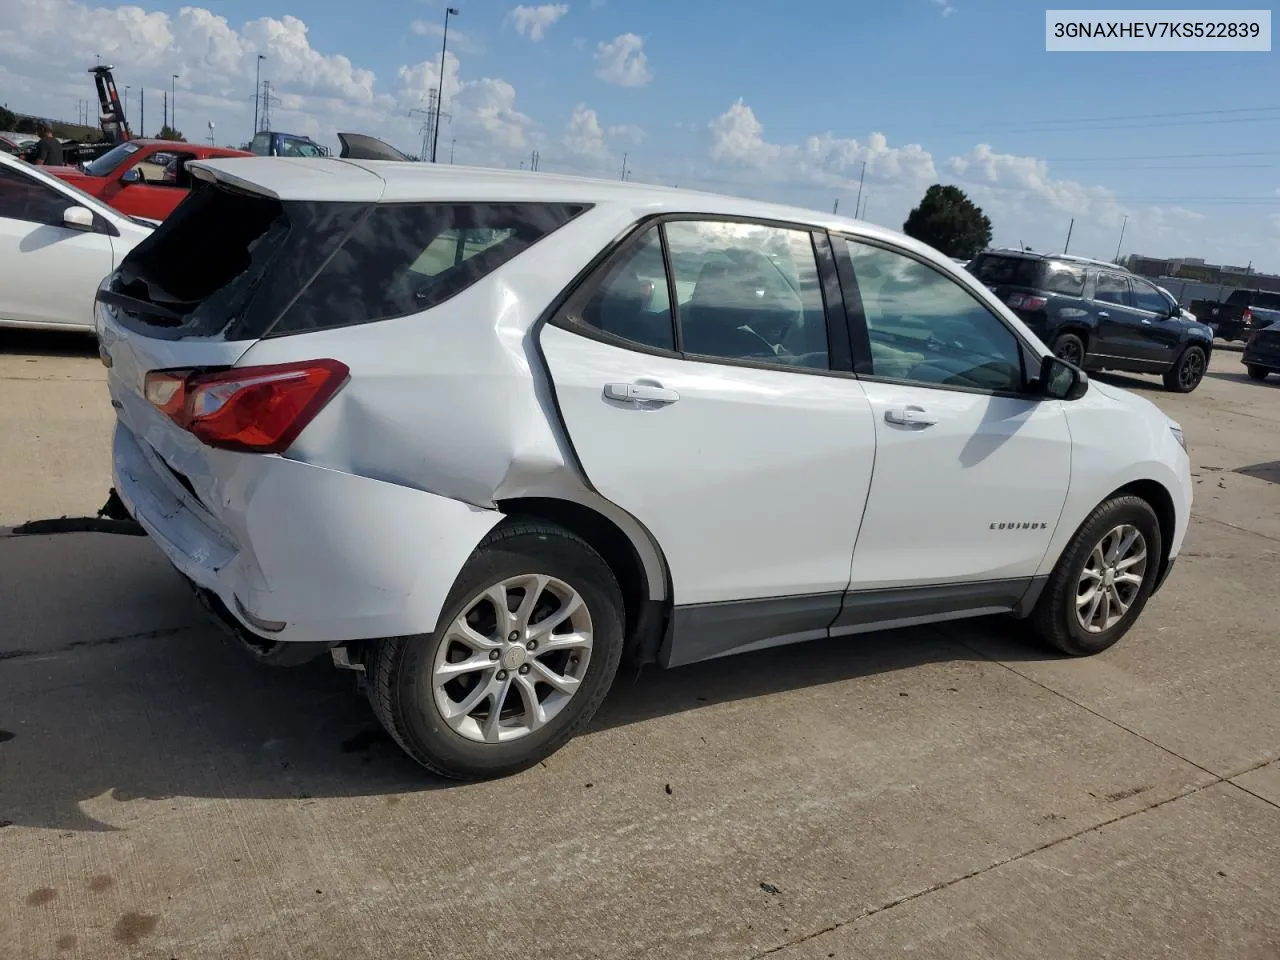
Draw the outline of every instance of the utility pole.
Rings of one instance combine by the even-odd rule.
[[[531,156],[530,170],[535,172],[538,171],[540,162],[540,154],[537,150],[533,150]]]
[[[1118,264],[1120,258],[1121,248],[1128,217],[1125,214],[1123,220],[1116,252],[1115,260]]]
[[[431,162],[435,164],[436,160],[439,130],[439,116],[443,103],[443,81],[446,68],[447,36],[449,17],[459,15],[459,9],[447,6],[444,21],[441,61],[439,70],[438,87],[436,101],[436,109],[437,117],[431,145]]]
[[[262,95],[263,99],[261,114],[261,122],[263,130],[270,130],[270,104],[272,97],[270,90],[270,80],[262,80],[263,91]]]
[[[172,101],[170,109],[170,122],[171,130],[176,130],[176,81],[179,77],[178,73],[172,75]]]
[[[857,212],[860,208],[866,167],[866,161],[862,161],[859,183],[858,196],[855,206],[855,219],[857,216]]]
[[[835,198],[833,206],[833,214],[837,214],[839,205],[839,198]]]
[[[262,129],[259,125],[259,113],[261,85],[261,78],[260,76],[262,63],[266,56],[258,53],[257,58],[255,79],[254,128],[253,132],[255,135]]]
[[[145,137],[145,86],[140,89],[140,105],[139,134],[140,137]]]
[[[169,125],[169,110],[168,91],[163,91],[163,118],[162,129]]]
[[[627,163],[629,154],[624,152],[621,168],[620,176],[620,180],[624,181],[628,179],[628,174]]]
[[[454,156],[456,144],[456,138],[452,138],[450,142],[450,157],[449,162],[451,166],[454,162]]]
[[[1064,254],[1068,252],[1069,246],[1074,224],[1074,218],[1071,218],[1065,245],[1064,248]]]

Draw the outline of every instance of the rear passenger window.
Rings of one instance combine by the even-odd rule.
[[[674,332],[660,238],[658,228],[651,228],[627,252],[609,267],[581,311],[580,321],[603,332],[644,346],[671,351],[675,350]]]
[[[1094,300],[1125,306],[1131,305],[1128,279],[1110,274],[1099,274],[1097,279]]]
[[[375,204],[284,316],[269,332],[274,335],[343,326],[414,314],[435,306],[456,295],[578,215],[585,207],[553,204],[404,204]]]
[[[809,231],[751,224],[715,221],[677,221],[664,224],[671,263],[682,349],[686,353],[733,360],[751,360],[811,369],[829,369],[826,317],[812,238]]]
[[[1086,277],[1085,271],[1081,268],[1068,264],[1049,262],[1047,266],[1047,274],[1044,285],[1044,289],[1049,292],[1065,296],[1083,296]]]

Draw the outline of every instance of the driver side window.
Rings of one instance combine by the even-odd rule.
[[[865,375],[935,386],[953,386],[1005,392],[1020,392],[1024,384],[1021,347],[1015,335],[990,310],[952,279],[907,256],[878,247],[846,240],[870,342],[871,368],[857,371]]]

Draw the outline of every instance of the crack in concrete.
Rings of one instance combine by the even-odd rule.
[[[101,638],[73,641],[62,646],[43,650],[0,650],[0,662],[11,660],[18,660],[64,653],[80,649],[113,645],[130,641],[156,639],[167,637],[200,625],[200,620],[185,625]]]
[[[1212,781],[1186,789],[1173,796],[1118,815],[1072,833],[994,862],[965,874],[948,879],[866,910],[851,918],[833,923],[821,929],[790,940],[753,955],[749,960],[757,960],[851,925],[868,918],[980,876],[998,868],[1024,859],[1069,841],[1092,833],[1119,822],[1148,812],[1197,794],[1211,787],[1223,783],[1257,796],[1231,781],[1231,777],[1242,776],[1275,760],[1267,760],[1226,777],[1215,777]]]
[[[1227,527],[1233,530],[1256,536],[1272,542],[1280,543],[1280,538],[1241,526],[1237,524],[1214,517],[1204,516],[1197,516],[1192,519],[1213,522]]]

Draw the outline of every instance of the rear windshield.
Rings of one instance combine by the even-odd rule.
[[[1083,296],[1086,277],[1085,269],[1075,264],[1047,259],[1008,256],[994,254],[980,254],[968,268],[980,281],[987,285],[1024,287],[1067,296]]]
[[[579,214],[584,206],[556,204],[486,204],[282,202],[217,184],[195,190],[160,227],[125,259],[106,296],[124,315],[124,322],[147,327],[147,335],[169,338],[223,336],[227,339],[254,339],[365,323],[418,313],[453,297]]]

